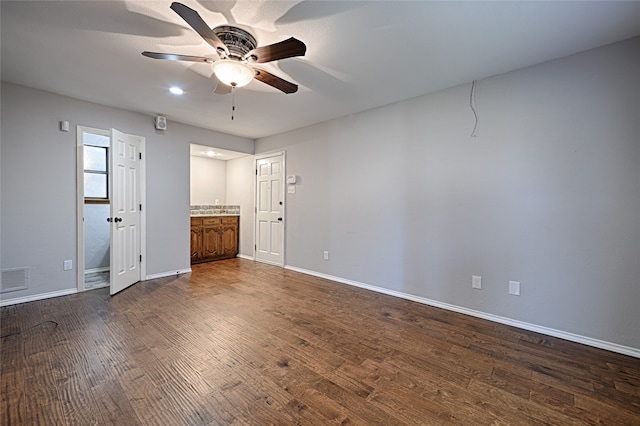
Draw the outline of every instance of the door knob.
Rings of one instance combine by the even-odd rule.
[[[284,219],[281,217],[280,217],[276,220],[281,221]]]
[[[109,217],[109,218],[106,219],[108,223],[109,222],[113,222],[113,219]]]
[[[122,222],[123,220],[122,218],[116,217],[115,219],[114,217],[114,222]]]

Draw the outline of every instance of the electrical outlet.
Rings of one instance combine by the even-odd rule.
[[[481,276],[472,276],[472,288],[475,289],[481,289],[482,287],[482,280]]]
[[[72,270],[72,260],[64,260],[63,265],[63,270],[68,271],[68,270]]]
[[[509,294],[512,295],[520,296],[520,282],[514,281],[509,281]]]
[[[324,251],[324,260],[329,260],[329,251]]]

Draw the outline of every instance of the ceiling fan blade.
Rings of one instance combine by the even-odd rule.
[[[177,2],[173,2],[170,7],[173,10],[187,22],[206,42],[216,49],[216,52],[224,53],[225,58],[230,53],[224,44],[196,11],[181,3]]]
[[[300,56],[304,56],[306,52],[306,45],[301,41],[292,37],[288,39],[274,44],[256,48],[247,53],[245,56],[248,60],[259,63],[263,63],[286,58]]]
[[[185,55],[175,54],[161,53],[144,51],[142,54],[143,55],[150,58],[157,59],[171,60],[180,61],[187,61],[196,62],[213,63],[214,61],[213,59],[204,57]]]
[[[231,86],[228,86],[218,81],[214,91],[215,94],[223,95],[231,93],[232,89]]]
[[[285,80],[270,73],[266,71],[260,69],[254,68],[255,74],[254,78],[279,90],[283,92],[288,94],[297,92],[298,88],[298,85]]]

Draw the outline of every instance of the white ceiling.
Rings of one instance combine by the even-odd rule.
[[[470,2],[444,1],[203,1],[185,0],[181,1],[198,12],[211,27],[231,23],[251,30],[261,46],[293,36],[307,43],[306,57],[284,59],[264,68],[301,86],[296,94],[286,95],[255,80],[235,93],[236,119],[231,121],[231,95],[213,95],[216,82],[209,64],[154,60],[141,56],[143,50],[215,57],[213,50],[169,7],[171,2],[119,0],[99,1],[1,1],[1,74],[3,80],[102,104],[154,115],[161,114],[172,120],[251,138],[259,138],[458,85],[640,35],[640,2],[604,1],[474,1]],[[187,92],[179,98],[166,90],[175,84]]]
[[[190,155],[200,157],[217,160],[226,161],[231,160],[249,155],[249,154],[217,148],[195,144],[190,144]],[[212,153],[214,155],[209,155],[208,153]]]

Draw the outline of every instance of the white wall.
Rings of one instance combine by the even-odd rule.
[[[240,205],[240,229],[239,254],[245,256],[250,257],[254,257],[254,201],[255,169],[254,156],[252,155],[227,161],[227,204]]]
[[[2,82],[1,93],[1,128],[0,207],[0,247],[2,268],[30,266],[30,286],[28,290],[3,294],[2,299],[27,297],[77,288],[76,221],[76,136],[73,130],[68,133],[59,131],[59,120],[69,120],[73,129],[78,125],[106,129],[113,127],[127,133],[146,137],[146,182],[147,252],[145,258],[147,275],[170,273],[189,268],[189,167],[191,143],[248,153],[253,153],[254,141],[169,121],[165,132],[155,130],[152,116],[126,111],[69,98],[25,87]],[[74,271],[63,271],[63,262],[67,259],[74,260]]]
[[[84,210],[85,216],[85,270],[87,270],[110,267],[110,232],[111,228],[110,224],[106,219],[110,217],[110,205],[106,204],[85,204]]]
[[[216,200],[221,204],[226,204],[227,178],[227,162],[219,160],[195,156],[191,156],[190,165],[191,169],[190,174],[190,205],[214,205]]]
[[[425,298],[426,299],[631,348],[640,349],[640,116],[640,39],[635,39],[480,81],[477,87],[479,138],[469,137],[475,121],[469,106],[470,84],[256,141],[256,154],[286,148],[287,173],[301,176],[296,193],[287,196],[287,265]],[[521,297],[508,295],[508,280],[521,281]],[[482,275],[483,290],[471,289],[471,275]],[[330,250],[330,261],[323,260],[323,250]]]

